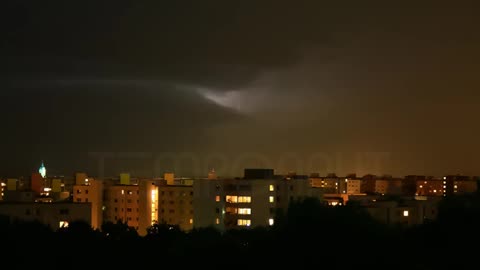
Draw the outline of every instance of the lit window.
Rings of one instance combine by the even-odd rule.
[[[274,191],[274,185],[269,185],[269,191]]]
[[[237,225],[240,226],[250,226],[251,224],[251,220],[241,219],[240,218],[237,222]]]
[[[409,215],[409,211],[408,210],[404,210],[403,212],[403,216],[406,217],[410,216]]]
[[[269,196],[269,202],[272,203],[274,202],[274,196]]]
[[[226,213],[229,214],[237,214],[238,210],[238,208],[230,207],[226,207]]]
[[[443,188],[445,189],[446,187],[444,184]]]
[[[456,185],[454,185],[454,187],[456,190],[458,186]]]
[[[438,192],[436,191],[438,190],[433,190],[434,193]]]
[[[423,185],[418,186],[421,188],[423,188]]]
[[[215,223],[216,224],[218,224],[216,225],[220,224],[220,219],[218,218],[216,218]]]
[[[220,202],[220,197],[218,194],[215,198],[216,203],[217,202]]]
[[[67,228],[69,225],[68,221],[60,221],[59,223],[59,227],[62,228]]]
[[[272,226],[274,225],[274,220],[275,219],[271,218],[269,220],[269,225]]]
[[[191,219],[193,218],[189,219],[189,223],[192,224],[193,224],[193,219]]]
[[[238,198],[238,202],[241,203],[251,203],[251,197],[249,196],[239,196]]]
[[[231,203],[237,203],[238,201],[238,197],[236,196],[227,195],[226,198],[226,202]]]
[[[238,214],[243,215],[251,215],[251,208],[239,208],[238,210]]]
[[[124,190],[121,190],[121,194],[124,195]]]

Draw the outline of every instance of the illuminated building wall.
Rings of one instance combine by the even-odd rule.
[[[309,180],[312,187],[325,189],[324,190],[325,193],[339,193],[338,180],[335,176],[335,178],[317,177],[310,177]]]
[[[402,181],[398,179],[378,179],[369,177],[371,178],[362,179],[361,188],[361,193],[372,194],[379,194],[388,195],[386,194],[400,195],[402,192]]]
[[[32,173],[30,181],[31,185],[31,190],[36,193],[39,194],[43,192],[43,188],[45,187],[44,183],[45,179],[42,177],[40,173]]]
[[[375,193],[380,194],[387,194],[389,187],[389,180],[376,179],[375,182]]]
[[[348,179],[346,177],[343,184],[345,185],[345,193],[348,194],[360,194],[361,192],[361,182],[363,182],[359,179]]]
[[[8,216],[13,223],[14,220],[33,221],[38,221],[49,226],[55,230],[61,227],[60,225],[64,225],[66,226],[73,221],[82,221],[91,224],[91,210],[89,204],[65,203],[24,203],[2,202],[0,205],[0,215]]]
[[[217,180],[207,179],[200,179],[195,181],[194,186],[194,195],[193,202],[195,211],[194,214],[194,227],[198,228],[203,227],[213,226],[220,230],[232,228],[246,228],[260,226],[269,226],[274,225],[276,214],[280,211],[286,211],[290,201],[302,199],[308,196],[320,196],[317,189],[313,189],[308,178],[294,179],[277,178],[273,179],[221,179]]]
[[[114,185],[112,186],[106,186],[104,194],[104,203],[105,207],[104,214],[104,222],[111,222],[115,223],[118,221],[126,222],[129,226],[135,228],[137,231],[139,228],[139,197],[139,185]]]
[[[151,180],[139,180],[139,221],[138,230],[137,230],[140,235],[145,235],[147,232],[147,228],[153,224],[158,221],[158,201],[159,197],[158,186],[161,181]]]
[[[416,182],[417,188],[416,196],[417,195],[422,196],[446,196],[447,192],[447,181],[439,179],[427,179],[423,180],[419,180]]]
[[[167,185],[163,184],[158,186],[158,222],[173,225],[178,225],[182,230],[187,231],[191,230],[193,228],[194,218],[193,193],[194,193],[193,186],[183,185]]]
[[[73,190],[73,202],[78,203],[87,203],[91,205],[91,224],[94,229],[101,228],[103,221],[103,213],[102,209],[103,203],[103,182],[92,178],[84,178],[84,181],[77,181],[77,185],[74,185]]]
[[[167,183],[169,185],[174,185],[175,183],[175,178],[174,173],[168,172],[166,173],[164,173],[164,179]]]
[[[320,188],[324,189],[324,193],[339,194],[360,194],[361,192],[362,180],[356,179],[332,176],[325,177],[310,177],[309,180],[311,186],[316,188]]]
[[[85,180],[89,178],[88,177],[86,173],[76,173],[75,176],[75,185],[83,185],[85,184]]]
[[[14,179],[10,178],[11,179],[7,179],[7,184],[6,186],[8,191],[13,191],[17,190],[18,183],[18,179]]]

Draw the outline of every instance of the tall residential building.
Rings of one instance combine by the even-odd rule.
[[[76,183],[73,187],[73,202],[78,203],[87,203],[91,205],[91,224],[94,229],[101,228],[103,221],[103,209],[102,211],[103,203],[103,182],[97,179],[89,178],[82,174],[83,175],[77,175],[76,179]]]
[[[250,169],[246,169],[244,179],[200,179],[195,181],[193,186],[194,224],[195,228],[213,226],[221,230],[233,228],[243,228],[261,226],[274,226],[276,214],[281,211],[286,211],[290,201],[312,196],[313,192],[307,177],[277,177],[273,175],[273,170]]]
[[[193,186],[189,185],[167,185],[163,184],[158,186],[158,222],[174,225],[178,225],[183,231],[190,231],[193,227],[194,219],[193,196]]]
[[[104,221],[116,223],[117,221],[121,221],[125,223],[129,226],[139,230],[139,218],[140,214],[139,209],[139,185],[113,185],[111,186],[106,186],[104,193],[104,203],[105,207],[104,216]]]

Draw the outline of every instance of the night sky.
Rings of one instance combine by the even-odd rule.
[[[78,170],[94,175],[113,175],[125,170],[139,176],[157,176],[166,170],[174,170],[179,176],[205,175],[210,166],[223,175],[240,175],[242,167],[273,167],[280,173],[294,170],[300,173],[366,173],[402,175],[409,174],[480,174],[480,124],[478,120],[480,100],[480,44],[478,6],[474,1],[332,1],[228,1],[156,1],[152,4],[136,1],[5,1],[0,2],[0,177],[25,175],[36,169],[44,159],[50,174],[71,174]],[[103,172],[98,172],[97,152],[107,153],[109,157]],[[173,156],[177,160],[197,160],[193,165],[186,161],[172,163]]]

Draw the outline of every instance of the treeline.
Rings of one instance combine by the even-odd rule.
[[[17,222],[12,224],[6,219],[0,219],[2,253],[3,261],[11,264],[10,268],[45,267],[49,269],[93,269],[98,267],[144,269],[158,269],[169,266],[181,268],[190,266],[215,268],[250,267],[313,267],[319,269],[455,269],[477,266],[476,246],[480,237],[480,196],[475,194],[444,199],[437,221],[415,227],[388,227],[376,222],[360,207],[353,205],[332,208],[325,206],[315,199],[308,199],[292,203],[287,214],[278,216],[275,225],[269,228],[254,228],[247,230],[231,230],[222,233],[212,228],[196,229],[187,233],[180,231],[178,227],[165,224],[152,226],[145,237],[140,237],[135,230],[122,223],[105,223],[100,230],[93,230],[89,225],[82,222],[72,222],[69,227],[54,231],[44,225],[34,222]]]

